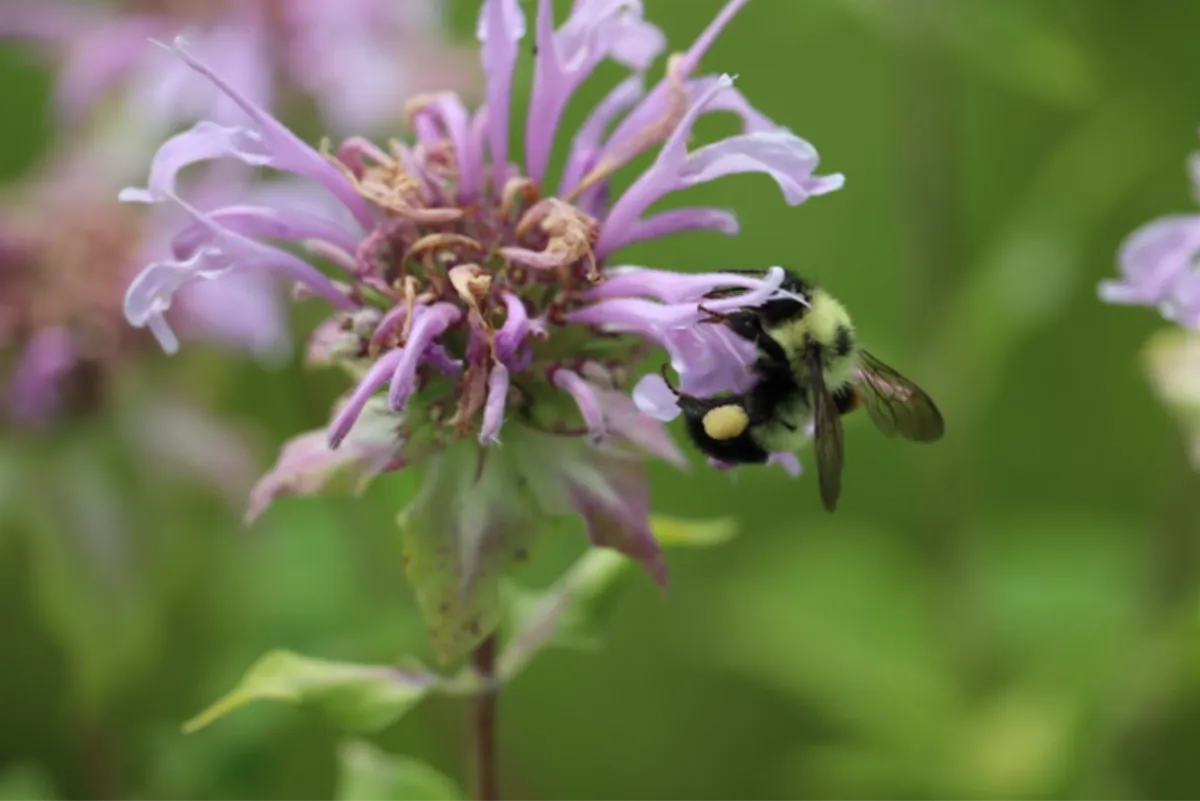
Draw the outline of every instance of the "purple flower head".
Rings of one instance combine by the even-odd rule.
[[[653,212],[656,201],[678,190],[736,173],[759,172],[771,177],[791,206],[841,187],[842,176],[818,176],[815,148],[754,110],[726,75],[697,74],[701,56],[746,0],[732,0],[686,52],[669,58],[666,76],[647,91],[642,74],[663,49],[664,39],[633,0],[577,0],[568,19],[556,27],[549,0],[542,0],[528,25],[518,0],[486,0],[478,20],[487,104],[472,112],[452,93],[411,97],[404,110],[414,136],[382,147],[354,137],[333,150],[306,145],[180,42],[177,54],[246,113],[240,128],[203,123],[163,144],[153,162],[147,187],[125,191],[125,199],[165,203],[183,209],[194,223],[174,258],[153,263],[129,286],[125,313],[134,325],[151,327],[168,348],[174,341],[164,319],[178,288],[230,274],[283,274],[335,309],[308,343],[309,360],[346,369],[356,380],[323,435],[305,434],[289,443],[255,493],[249,516],[260,514],[275,496],[320,490],[343,467],[362,477],[409,467],[423,470],[420,492],[402,515],[408,569],[440,654],[456,656],[495,628],[501,568],[525,553],[546,520],[563,514],[580,517],[592,542],[628,553],[664,583],[665,567],[649,526],[643,463],[648,456],[682,465],[683,458],[659,421],[639,410],[628,393],[629,368],[656,349],[667,353],[684,391],[697,394],[743,389],[751,379],[752,347],[722,326],[702,323],[710,312],[758,305],[779,294],[784,272],[774,267],[763,278],[732,274],[684,275],[650,268],[612,266],[619,249],[630,243],[700,229],[735,235],[737,220],[725,209],[689,208]],[[302,217],[278,208],[240,206],[202,211],[176,193],[176,174],[189,164],[219,157],[297,174],[321,186],[344,206],[343,219]],[[537,52],[522,164],[509,150],[513,69],[528,26],[536,38]],[[573,132],[559,130],[562,112],[576,88],[606,59],[632,70]],[[733,113],[743,121],[740,134],[696,148],[688,146],[697,117],[716,111]],[[610,202],[612,175],[640,153],[658,149],[653,164]],[[560,185],[546,185],[547,156],[561,137],[570,146]],[[704,300],[717,287],[745,289],[740,295]],[[328,278],[315,262],[337,271]]]
[[[112,202],[113,185],[100,148],[55,154],[39,176],[11,189],[0,203],[0,347],[10,368],[4,384],[4,416],[19,425],[51,422],[61,413],[80,410],[100,401],[105,378],[146,342],[125,324],[120,288],[147,258],[169,254],[168,233],[178,220],[165,208],[150,216]],[[190,336],[217,340],[267,356],[278,356],[288,345],[278,289],[265,276],[248,276],[190,287],[181,298],[174,322]],[[198,188],[203,196],[228,190],[226,182],[210,180]]]
[[[395,99],[436,86],[465,89],[477,79],[464,58],[444,43],[440,3],[431,0],[120,0],[108,8],[85,0],[12,1],[0,6],[0,36],[18,37],[44,45],[49,55],[61,65],[56,89],[59,111],[71,120],[86,114],[115,91],[125,96],[127,109],[140,119],[173,127],[175,122],[224,117],[233,108],[219,92],[187,89],[188,70],[144,45],[148,37],[169,40],[180,33],[192,40],[198,53],[219,60],[231,81],[257,102],[271,108],[292,93],[314,98],[325,119],[341,130],[376,130],[396,117]]]
[[[1144,225],[1130,234],[1122,244],[1117,257],[1120,279],[1101,281],[1098,293],[1103,301],[1116,304],[1143,305],[1157,308],[1165,318],[1191,330],[1200,330],[1200,214],[1184,215],[1167,215]],[[1200,154],[1194,154],[1188,163],[1194,194],[1200,202]]]

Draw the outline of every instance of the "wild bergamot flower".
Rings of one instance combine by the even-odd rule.
[[[1165,319],[1178,325],[1158,332],[1150,338],[1143,351],[1143,365],[1153,389],[1186,434],[1190,458],[1194,466],[1200,467],[1200,260],[1200,214],[1174,214],[1161,217],[1141,226],[1125,239],[1118,253],[1119,279],[1102,281],[1099,287],[1100,299],[1117,304],[1140,305],[1156,308]],[[1200,152],[1189,157],[1188,166],[1194,198],[1200,202]]]
[[[144,124],[189,122],[235,111],[219,92],[185,88],[189,79],[186,68],[143,46],[148,37],[168,38],[185,31],[200,56],[220,59],[225,76],[247,96],[267,108],[277,108],[297,96],[314,100],[325,120],[340,130],[374,130],[398,117],[393,98],[435,87],[466,87],[475,81],[461,57],[445,39],[441,4],[434,0],[121,0],[107,5],[79,0],[38,0],[0,4],[0,37],[25,39],[60,65],[55,91],[58,110],[71,121],[90,114],[101,101],[120,95],[123,114],[137,117]]]
[[[28,178],[7,188],[0,198],[0,358],[4,403],[0,405],[0,420],[19,427],[52,424],[72,414],[91,412],[106,401],[110,384],[145,350],[149,338],[128,328],[123,319],[121,287],[149,260],[170,253],[168,241],[179,219],[175,209],[160,208],[150,215],[112,203],[112,194],[129,175],[119,176],[118,157],[102,143],[90,141],[55,148]],[[173,310],[172,319],[189,337],[207,339],[270,357],[286,352],[288,337],[279,289],[268,275],[245,274],[189,286]],[[208,175],[192,188],[207,199],[247,190],[239,177],[224,170]]]
[[[1119,280],[1104,280],[1098,287],[1101,300],[1116,304],[1144,305],[1158,309],[1164,318],[1192,330],[1200,330],[1200,267],[1196,264],[1200,255],[1200,214],[1176,214],[1162,217],[1145,224],[1128,236],[1122,244],[1118,256]],[[1194,197],[1200,202],[1200,154],[1193,154],[1188,162]]]
[[[249,124],[232,128],[205,121],[166,142],[155,156],[147,188],[126,191],[124,199],[173,203],[187,210],[195,224],[176,241],[174,258],[150,264],[127,291],[126,314],[133,325],[150,327],[169,351],[177,345],[164,316],[180,286],[233,272],[281,272],[336,310],[308,342],[308,361],[347,369],[357,383],[338,406],[328,429],[293,438],[254,493],[248,516],[257,516],[277,495],[318,491],[335,469],[353,467],[362,477],[398,469],[422,471],[417,495],[402,514],[408,570],[440,653],[449,658],[470,649],[496,626],[498,579],[505,565],[522,558],[549,518],[572,513],[583,519],[592,542],[622,550],[664,583],[666,570],[647,522],[649,499],[642,463],[650,455],[682,465],[683,458],[659,422],[639,412],[627,392],[630,367],[655,347],[667,351],[683,391],[699,396],[746,387],[753,347],[718,325],[701,324],[710,313],[760,304],[780,292],[781,269],[759,277],[727,274],[691,275],[615,264],[619,250],[630,243],[701,229],[736,234],[737,219],[724,209],[692,208],[646,213],[664,195],[730,174],[760,172],[772,177],[791,206],[841,187],[841,175],[815,176],[818,154],[809,143],[755,111],[727,75],[696,75],[702,55],[747,0],[731,0],[688,50],[669,59],[665,76],[647,91],[641,77],[664,47],[664,38],[633,0],[578,0],[565,23],[555,28],[549,0],[537,3],[535,70],[522,165],[510,162],[510,96],[525,19],[517,0],[486,0],[478,24],[487,103],[473,113],[452,93],[410,97],[405,110],[415,137],[381,146],[353,137],[332,150],[309,147],[177,40],[175,52],[244,111]],[[253,204],[201,211],[176,195],[176,176],[185,166],[222,156],[302,176],[325,187],[344,207],[340,218]],[[558,186],[546,182],[548,156],[560,135],[560,117],[574,91],[605,58],[627,66],[634,74],[613,88],[575,131]],[[692,150],[687,146],[697,117],[718,110],[739,116],[742,133]],[[657,146],[656,160],[623,192],[610,200],[612,175],[636,156]],[[744,287],[740,296],[703,300],[716,287]],[[307,258],[268,242],[296,242]],[[338,271],[327,278],[314,259]]]

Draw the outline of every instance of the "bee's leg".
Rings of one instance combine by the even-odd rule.
[[[747,415],[751,427],[764,424],[769,421],[774,410],[774,404],[768,399],[757,393],[750,393],[746,397],[742,405]]]
[[[697,310],[707,315],[699,321],[702,324],[723,324],[727,322],[730,315],[712,310],[702,304],[697,307]]]
[[[858,392],[853,385],[848,383],[837,390],[833,393],[834,404],[841,417],[857,409],[861,404],[861,398]]]
[[[777,365],[765,364],[760,372],[760,378],[752,389],[743,396],[742,405],[749,419],[751,426],[762,425],[772,420],[775,416],[776,410],[781,398],[786,397],[792,382],[791,375],[781,371]]]

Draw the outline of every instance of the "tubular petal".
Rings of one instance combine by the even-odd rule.
[[[497,191],[504,186],[508,159],[509,127],[512,79],[518,52],[518,44],[525,34],[525,18],[516,0],[486,0],[480,13],[477,35],[481,42],[481,59],[486,81],[486,104],[488,108],[488,133],[492,162],[492,179],[493,191]]]
[[[373,395],[389,383],[396,367],[403,355],[402,350],[394,349],[383,355],[372,364],[366,375],[359,383],[348,400],[334,418],[329,428],[328,441],[330,449],[337,449],[348,434],[364,408]]]
[[[246,113],[258,127],[257,133],[269,157],[268,164],[273,168],[306,176],[326,187],[352,212],[356,220],[367,230],[374,226],[374,217],[369,205],[357,192],[349,179],[327,159],[300,139],[278,120],[231,86],[205,63],[197,59],[187,50],[185,41],[178,37],[172,48],[191,68],[205,77]]]
[[[402,350],[402,357],[396,364],[392,377],[388,397],[390,408],[397,411],[403,408],[409,396],[416,387],[416,369],[422,362],[426,348],[451,325],[461,319],[461,311],[449,303],[437,303],[427,307],[417,307],[414,313],[414,321],[408,338]]]
[[[604,438],[606,431],[605,421],[598,397],[591,385],[575,372],[562,368],[554,370],[551,381],[554,385],[570,394],[576,403],[592,440],[598,442]]]
[[[503,423],[506,400],[509,387],[509,371],[502,363],[495,363],[489,375],[486,400],[483,413],[483,418],[478,441],[483,445],[498,444],[500,431]]]
[[[524,302],[521,298],[510,292],[504,291],[501,296],[505,304],[507,315],[504,323],[495,336],[495,344],[497,359],[505,364],[509,364],[515,359],[518,349],[524,341],[530,330],[530,325],[527,311]]]
[[[235,205],[217,209],[206,213],[209,219],[223,228],[246,237],[283,239],[291,241],[318,240],[346,252],[353,251],[357,244],[357,237],[336,223],[318,216],[299,211],[285,211],[265,206]],[[194,223],[176,235],[172,241],[172,251],[177,258],[185,258],[210,241],[210,228],[202,223]]]

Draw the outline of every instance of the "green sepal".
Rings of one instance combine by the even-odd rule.
[[[606,549],[590,549],[551,587],[540,593],[511,587],[510,629],[512,633],[498,661],[497,672],[503,682],[515,677],[536,653],[547,647],[593,650],[601,645],[600,628],[625,585],[624,578],[634,563],[619,553]],[[737,526],[733,519],[692,520],[663,516],[651,516],[650,525],[655,538],[665,547],[708,547],[729,541],[736,534]]]
[[[663,515],[651,515],[650,522],[652,533],[659,543],[666,548],[687,547],[711,547],[723,544],[733,539],[738,529],[737,520],[728,517],[699,520],[680,518]]]

